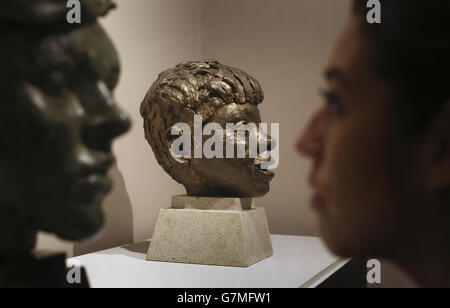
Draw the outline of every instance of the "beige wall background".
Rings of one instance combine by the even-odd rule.
[[[244,69],[260,81],[266,94],[265,102],[260,107],[263,121],[280,123],[280,164],[269,195],[256,201],[258,206],[266,207],[271,232],[277,234],[316,235],[315,220],[308,206],[310,191],[305,180],[309,171],[309,163],[297,155],[294,148],[295,140],[312,112],[320,102],[317,91],[322,85],[322,73],[335,40],[348,17],[351,0],[117,0],[120,8],[101,21],[119,50],[122,62],[122,77],[116,93],[117,99],[135,121],[132,130],[115,143],[117,166],[111,173],[115,183],[114,191],[104,203],[107,221],[103,230],[94,238],[82,243],[73,244],[62,242],[51,236],[43,234],[39,237],[39,248],[64,251],[77,255],[150,238],[161,207],[169,207],[171,195],[184,193],[184,189],[170,178],[157,163],[150,148],[145,140],[139,110],[139,104],[158,73],[183,61],[214,57],[223,63]],[[390,265],[384,266],[384,286],[410,286],[409,282]]]

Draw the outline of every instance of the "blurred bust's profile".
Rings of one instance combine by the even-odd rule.
[[[110,0],[81,1],[86,5],[86,16],[81,25],[68,25],[65,19],[66,1],[47,0],[19,1],[3,1],[0,5],[0,35],[2,42],[0,57],[2,72],[0,76],[0,94],[2,105],[0,116],[0,286],[13,287],[58,287],[66,285],[65,256],[57,256],[41,259],[32,254],[38,230],[54,234],[65,240],[83,240],[95,234],[102,227],[104,218],[101,203],[113,184],[106,173],[115,162],[111,150],[111,144],[114,139],[128,130],[130,122],[127,116],[115,103],[112,92],[118,82],[120,67],[116,50],[96,18],[107,13],[113,6]]]

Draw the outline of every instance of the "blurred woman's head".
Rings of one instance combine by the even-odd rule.
[[[310,181],[315,191],[312,204],[319,217],[321,234],[326,242],[335,253],[345,256],[377,256],[397,259],[421,239],[427,239],[431,242],[449,238],[447,250],[450,250],[450,71],[450,2],[446,0],[382,0],[382,24],[368,24],[366,17],[368,11],[365,0],[356,0],[351,18],[332,53],[325,75],[327,85],[323,93],[325,102],[313,116],[298,142],[299,151],[314,161]]]

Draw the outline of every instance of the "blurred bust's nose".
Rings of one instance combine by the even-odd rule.
[[[83,132],[83,137],[86,145],[92,148],[103,150],[103,149],[107,150],[110,144],[114,139],[123,134],[129,130],[131,126],[131,121],[128,115],[123,111],[119,108],[117,106],[111,114],[94,118],[85,125]]]
[[[129,130],[131,126],[131,121],[127,113],[118,106],[112,94],[103,83],[99,83],[97,93],[98,97],[94,100],[95,102],[93,108],[96,111],[91,110],[90,114],[87,115],[87,119],[84,125],[83,134],[83,138],[86,145],[92,148],[107,150],[111,142],[117,137],[123,134]]]

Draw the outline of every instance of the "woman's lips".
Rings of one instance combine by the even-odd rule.
[[[317,210],[322,209],[326,206],[326,201],[324,197],[321,193],[319,188],[319,184],[317,180],[317,172],[312,172],[309,178],[309,183],[314,192],[311,199],[311,204],[312,208]]]
[[[326,205],[326,204],[325,200],[322,195],[321,195],[317,192],[315,192],[312,197],[311,200],[311,207],[312,205],[313,209],[318,209],[316,210],[323,209]]]
[[[315,175],[312,175],[309,179],[310,184],[314,192],[311,198],[311,204],[312,208],[317,210],[322,209],[325,207],[326,203],[324,195],[322,194],[318,184],[317,179]]]

